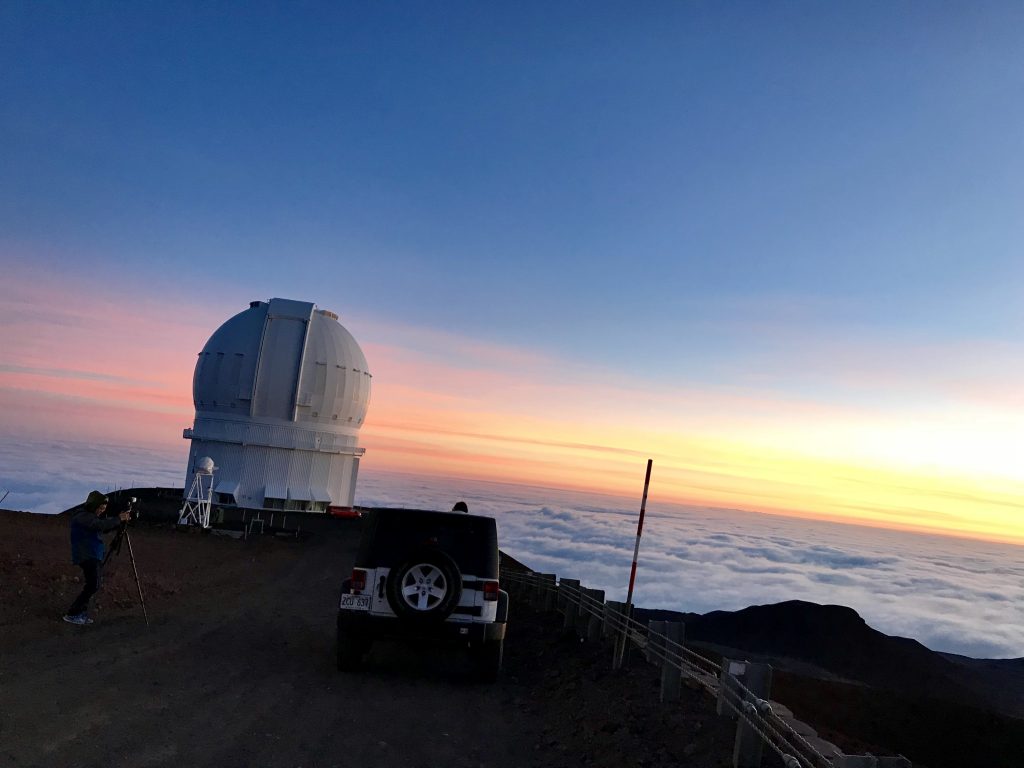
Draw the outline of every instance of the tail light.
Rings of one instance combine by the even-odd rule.
[[[361,569],[353,569],[350,583],[352,594],[360,594],[365,590],[366,586],[367,572]]]
[[[483,585],[483,596],[485,601],[494,601],[498,600],[499,594],[499,582],[495,581],[485,581]]]

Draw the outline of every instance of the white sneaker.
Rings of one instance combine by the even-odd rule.
[[[66,622],[77,625],[84,625],[91,624],[92,620],[88,618],[85,614],[80,614],[78,615],[67,615],[63,616],[63,620]]]

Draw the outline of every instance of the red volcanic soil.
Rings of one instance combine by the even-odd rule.
[[[139,525],[131,533],[151,622],[147,628],[139,608],[127,550],[115,558],[94,607],[95,625],[77,628],[59,620],[80,587],[69,557],[67,518],[0,512],[0,766],[174,766],[365,766],[483,768],[570,765],[717,768],[729,765],[735,725],[714,714],[714,702],[702,692],[687,689],[681,706],[661,707],[655,668],[642,664],[627,674],[610,672],[610,648],[563,637],[560,618],[512,604],[504,674],[495,686],[472,683],[468,659],[451,649],[381,643],[372,650],[364,670],[354,675],[337,673],[333,657],[335,602],[341,580],[351,569],[359,520],[349,530],[300,542],[267,537],[246,541]]]
[[[561,633],[561,617],[513,603],[502,679],[493,687],[471,683],[465,658],[446,649],[380,643],[358,675],[339,675],[333,665],[335,599],[340,581],[351,569],[360,521],[306,541],[261,537],[245,541],[138,523],[131,534],[151,622],[144,624],[126,548],[112,561],[92,611],[97,624],[82,629],[59,621],[81,586],[78,569],[70,564],[67,518],[0,512],[0,766],[307,766],[360,765],[413,767],[618,766],[711,768],[730,765],[735,725],[714,715],[714,702],[702,690],[686,687],[679,705],[659,705],[657,670],[637,660],[627,673],[610,671],[611,649],[603,642],[585,643]],[[849,753],[905,754],[918,766],[1024,766],[1024,721],[954,702],[786,672],[784,662],[776,669],[773,696]],[[768,752],[764,768],[779,764]]]

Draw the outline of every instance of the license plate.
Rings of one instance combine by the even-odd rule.
[[[371,599],[370,595],[360,595],[346,594],[341,596],[340,605],[340,609],[354,610],[359,611],[368,611],[370,608]]]

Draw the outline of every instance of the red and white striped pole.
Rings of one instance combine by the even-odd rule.
[[[632,603],[640,543],[642,532],[653,460],[648,459],[638,525],[633,559],[631,569],[625,611],[625,623],[619,647],[616,668],[621,667],[628,647],[629,623],[632,617]]]
[[[648,458],[641,506],[637,530],[634,554],[632,563],[627,596],[627,611],[631,608],[637,567],[639,549],[642,532],[653,460]]]

